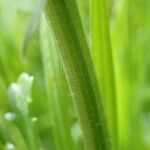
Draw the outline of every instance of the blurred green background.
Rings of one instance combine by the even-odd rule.
[[[41,9],[42,4],[35,0],[0,0],[0,150],[10,150],[14,149],[19,150],[24,150],[33,149],[30,142],[28,142],[29,135],[24,135],[24,125],[20,126],[15,122],[11,121],[5,116],[9,112],[14,113],[14,112],[8,99],[8,89],[11,83],[16,81],[19,76],[22,72],[26,72],[30,75],[34,76],[32,91],[32,101],[29,106],[31,122],[37,117],[37,121],[33,123],[32,127],[37,145],[37,150],[83,150],[83,142],[82,135],[79,124],[77,120],[76,112],[72,100],[72,94],[69,90],[65,76],[57,50],[57,46],[52,37],[52,34],[48,26],[44,13],[37,14]],[[150,150],[150,57],[150,12],[150,0],[108,0],[109,19],[111,39],[117,91],[118,119],[118,139],[120,150]],[[89,12],[89,1],[83,0],[77,0],[84,28],[89,46],[90,48],[90,35]]]

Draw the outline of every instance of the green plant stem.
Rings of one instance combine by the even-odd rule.
[[[46,9],[47,14],[47,18],[52,28],[59,47],[59,53],[60,53],[64,69],[68,83],[72,93],[77,111],[78,116],[81,126],[86,150],[107,150],[109,146],[107,129],[103,106],[98,88],[91,58],[89,50],[86,41],[77,7],[76,1],[74,0],[67,1],[63,0],[49,0]],[[99,108],[97,104],[99,100],[100,102]]]
[[[97,76],[99,80],[99,84],[101,88],[102,92],[103,99],[105,103],[107,111],[108,119],[109,123],[108,123],[113,149],[117,149],[118,142],[117,138],[118,134],[117,111],[116,91],[115,80],[114,69],[114,65],[111,47],[110,36],[109,28],[108,15],[107,5],[105,0],[91,0],[91,24],[92,44],[92,51],[95,67],[96,65],[96,70]]]
[[[118,134],[119,142],[119,148],[124,150],[131,149],[132,149],[130,145],[133,143],[130,137],[132,137],[131,132],[131,125],[134,119],[132,116],[134,111],[133,108],[133,102],[135,98],[134,95],[135,89],[134,82],[137,78],[135,76],[133,72],[133,59],[132,36],[131,27],[132,29],[131,18],[131,8],[130,3],[132,3],[128,0],[125,0],[120,3],[121,9],[116,13],[119,14],[116,18],[114,25],[112,37],[113,48],[114,52],[116,70],[118,95],[118,105],[119,117],[118,115],[119,121],[119,136]],[[119,57],[122,55],[124,57]]]
[[[51,126],[55,143],[54,142],[54,147],[58,150],[67,150],[74,149],[74,143],[70,133],[71,127],[71,117],[70,112],[68,112],[71,106],[68,102],[70,101],[70,99],[69,95],[67,95],[69,89],[68,88],[67,83],[65,79],[64,74],[62,71],[58,54],[55,44],[50,31],[48,28],[48,24],[43,16],[43,24],[41,24],[41,38],[42,52],[41,50],[43,65],[43,70],[44,74],[46,91],[50,116],[50,117],[53,121],[52,120]]]

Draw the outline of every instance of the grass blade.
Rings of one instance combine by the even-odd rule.
[[[35,31],[37,26],[38,26],[42,12],[43,9],[46,4],[47,0],[39,0],[39,1],[35,9],[31,19],[27,28],[27,29],[24,40],[23,47],[23,54],[25,54],[27,50],[28,46],[29,43],[31,39],[33,34]]]
[[[71,100],[71,98],[69,94],[68,87],[64,74],[62,71],[62,67],[59,58],[58,52],[53,39],[47,23],[43,15],[43,22],[41,25],[41,44],[42,48],[41,52],[43,64],[43,70],[44,74],[47,99],[47,101],[49,109],[50,118],[52,121],[51,125],[51,129],[53,133],[54,141],[54,145],[55,149],[60,150],[68,150],[72,149],[73,150],[75,144],[71,135],[72,119],[73,114],[69,111],[72,109]]]
[[[102,149],[105,150],[109,147],[108,140],[108,136],[106,124],[105,119],[104,110],[97,84],[89,49],[88,48],[82,26],[76,2],[75,0],[66,1],[64,0],[49,0],[46,8],[47,12],[47,18],[52,28],[59,47],[59,53],[60,53],[64,69],[74,100],[82,130],[84,139],[85,147],[86,150],[98,150]],[[98,100],[101,103],[98,109],[97,104]]]
[[[92,51],[94,62],[96,69],[97,76],[99,80],[99,84],[102,90],[102,95],[106,106],[108,118],[109,131],[110,131],[112,143],[115,150],[117,149],[117,137],[118,133],[117,116],[116,90],[115,83],[114,65],[111,47],[109,28],[108,15],[107,5],[105,0],[91,0],[91,23],[92,27],[91,31],[92,35]]]

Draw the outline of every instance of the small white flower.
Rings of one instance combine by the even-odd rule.
[[[16,93],[16,94],[21,92],[20,86],[16,83],[12,83],[10,87],[10,88],[12,91],[12,92]]]
[[[30,81],[33,81],[34,77],[33,76],[29,76],[27,73],[22,73],[21,76],[22,79],[32,82]]]

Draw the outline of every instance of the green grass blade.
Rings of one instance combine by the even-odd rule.
[[[115,78],[114,69],[114,65],[111,47],[109,28],[108,9],[108,5],[107,5],[105,0],[91,0],[91,22],[92,46],[92,51],[94,62],[96,69],[97,76],[99,80],[99,84],[101,88],[102,92],[103,100],[106,106],[108,118],[109,132],[110,130],[112,145],[113,143],[113,148],[116,150],[117,148],[117,140],[118,132],[117,113],[117,106],[116,93]]]
[[[73,114],[69,111],[72,109],[71,100],[71,98],[69,94],[68,87],[64,74],[62,71],[62,67],[60,61],[57,49],[57,47],[56,47],[47,23],[45,18],[43,17],[41,25],[41,44],[42,48],[41,52],[43,64],[43,68],[45,83],[47,99],[47,101],[49,109],[50,118],[52,121],[51,125],[51,129],[53,133],[55,149],[60,150],[68,150],[72,149],[73,150],[75,144],[71,135],[72,119]]]
[[[86,40],[77,7],[76,1],[72,0],[68,1],[62,0],[49,0],[46,8],[47,12],[47,18],[52,28],[59,47],[59,52],[61,56],[62,61],[65,72],[74,100],[82,130],[84,139],[85,147],[86,150],[99,150],[101,149],[106,150],[109,146],[107,129],[103,106],[97,84],[92,62],[91,59],[90,52],[87,45]],[[101,103],[98,109],[97,104],[98,100]]]
[[[24,40],[23,45],[23,54],[25,54],[27,50],[28,46],[29,43],[32,37],[32,36],[36,29],[39,24],[43,8],[45,7],[47,0],[39,0],[36,7],[35,8],[34,12],[27,28],[27,31],[26,31]]]
[[[131,109],[131,87],[132,85],[130,77],[131,67],[131,59],[128,58],[131,57],[130,39],[129,32],[130,27],[129,24],[129,18],[128,14],[129,14],[128,4],[128,0],[124,0],[118,4],[120,7],[116,10],[118,15],[115,16],[117,16],[114,20],[112,26],[112,46],[114,54],[115,67],[117,82],[116,81],[117,86],[118,106],[118,111],[119,113],[118,118],[119,130],[118,128],[119,134],[118,133],[119,144],[119,148],[122,149],[130,149],[129,146],[129,142],[128,137],[130,137],[129,133],[130,125],[131,113],[132,112],[128,113]],[[119,56],[123,55],[122,56],[122,57]]]
[[[144,137],[145,133],[142,133],[143,128],[141,124],[147,124],[147,121],[141,121],[141,116],[146,117],[142,113],[144,107],[149,105],[147,103],[149,98],[145,95],[149,84],[146,78],[147,74],[149,77],[149,73],[145,70],[150,70],[145,68],[149,67],[146,55],[148,56],[149,52],[149,48],[146,49],[149,38],[149,30],[147,30],[149,25],[149,19],[148,11],[149,1],[144,2],[139,0],[135,0],[132,2],[129,0],[123,0],[118,5],[116,1],[116,6],[120,6],[118,10],[114,9],[115,13],[115,18],[113,22],[112,31],[112,40],[115,59],[115,63],[117,75],[118,98],[119,114],[119,134],[118,139],[119,137],[120,149],[126,150],[131,149],[146,150],[149,146],[145,143]],[[137,9],[139,13],[137,13]]]

